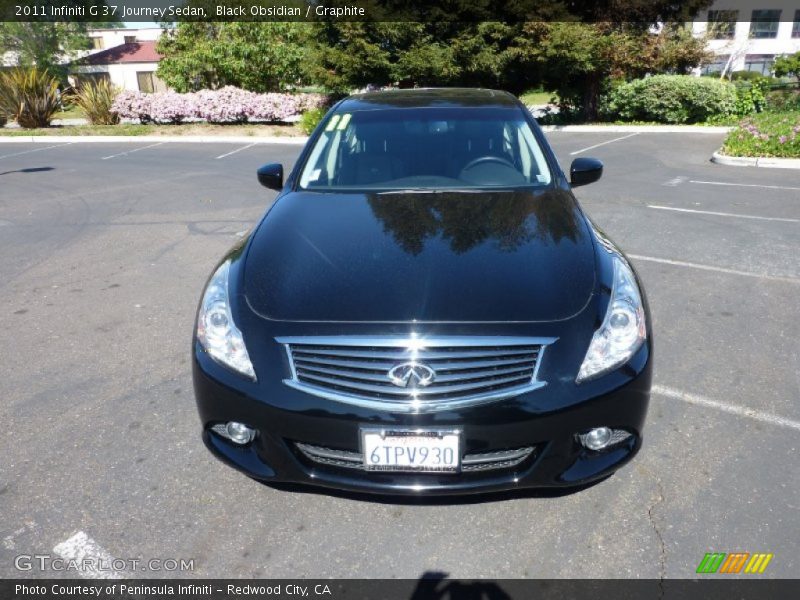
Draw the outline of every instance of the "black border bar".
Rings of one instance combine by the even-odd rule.
[[[702,2],[675,2],[671,0],[0,0],[0,21],[35,22],[60,21],[105,22],[190,22],[253,21],[315,22],[334,21],[369,22],[475,22],[498,21],[509,23],[532,22],[621,22],[646,24],[699,21],[708,18],[707,9],[697,10]],[[797,6],[790,0],[772,0],[768,7],[781,10],[780,21],[793,20]],[[745,21],[751,18],[750,9],[740,9],[738,19]],[[755,0],[752,8],[759,8]]]

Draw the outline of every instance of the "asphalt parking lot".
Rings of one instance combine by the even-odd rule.
[[[190,341],[196,305],[205,280],[218,257],[254,223],[276,195],[257,185],[255,168],[272,160],[292,164],[300,145],[151,143],[0,144],[0,297],[2,301],[0,415],[4,431],[0,457],[0,577],[42,577],[42,571],[17,572],[13,559],[22,554],[93,552],[124,559],[194,559],[195,577],[419,577],[434,570],[455,577],[688,578],[707,552],[767,552],[775,554],[763,577],[791,577],[800,572],[797,550],[800,526],[800,178],[797,171],[718,166],[708,160],[723,134],[553,133],[548,135],[565,169],[574,156],[597,156],[607,165],[602,181],[576,191],[591,218],[629,254],[645,282],[653,315],[656,347],[655,384],[642,453],[615,476],[581,492],[562,496],[531,494],[417,502],[274,489],[254,482],[216,461],[201,444],[190,376]],[[148,578],[179,573],[137,572]]]

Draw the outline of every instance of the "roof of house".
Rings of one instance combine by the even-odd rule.
[[[162,57],[155,49],[156,41],[139,41],[135,42],[122,44],[87,56],[75,62],[81,65],[100,65],[130,63],[159,62]]]

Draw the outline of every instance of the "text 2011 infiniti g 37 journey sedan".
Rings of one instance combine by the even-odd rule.
[[[260,183],[281,193],[253,231],[224,257],[207,283],[200,305],[193,347],[194,386],[206,444],[217,457],[255,478],[269,482],[307,483],[349,490],[409,494],[462,493],[529,487],[566,487],[586,484],[608,475],[630,460],[640,448],[651,383],[652,337],[646,299],[633,268],[618,248],[587,219],[570,188],[599,179],[603,164],[587,157],[574,160],[568,182],[536,122],[512,95],[491,90],[433,89],[365,93],[342,100],[325,116],[285,181],[281,164],[259,168]]]

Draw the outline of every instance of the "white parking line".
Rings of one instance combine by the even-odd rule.
[[[634,260],[664,264],[675,266],[684,267],[729,274],[791,283],[796,284],[800,284],[800,279],[789,277],[775,276],[726,268],[681,261],[631,254],[626,255]]]
[[[647,207],[653,209],[689,213],[710,215],[737,218],[757,220],[772,221],[798,223],[800,219],[786,218],[768,217],[720,212],[689,209],[656,205],[647,205]]]
[[[48,146],[42,148],[38,148],[26,151],[9,154],[4,155],[0,156],[0,159],[23,155],[46,150],[58,147],[66,146],[74,144],[76,142],[69,142],[65,143],[61,143]]]
[[[786,190],[800,190],[800,187],[770,185],[754,184],[748,184],[729,182],[703,181],[704,180],[690,180],[688,183],[710,185],[745,187],[769,189]]]
[[[599,143],[576,151],[570,153],[570,155],[575,155],[601,146],[626,139],[640,134],[637,132],[610,140]]]
[[[24,525],[3,538],[3,547],[8,550],[14,550],[16,547],[16,539],[18,538],[27,532],[32,531],[36,528],[36,521],[25,521]]]
[[[669,387],[656,384],[652,386],[652,392],[670,398],[680,400],[685,402],[718,410],[764,422],[772,425],[794,429],[800,432],[800,421],[798,421],[770,413],[741,406],[729,404],[695,394],[685,392]]]
[[[217,156],[216,159],[221,159],[231,155],[235,154],[244,150],[248,148],[252,147],[256,145],[256,143],[252,143],[250,144],[245,146],[237,149],[233,151]]]
[[[140,151],[146,149],[162,145],[167,142],[161,142],[149,145],[132,150],[120,153],[107,156],[101,158],[101,160],[105,160],[121,156],[123,156]]]
[[[114,557],[103,548],[83,531],[79,531],[72,536],[53,548],[53,552],[66,561],[74,561],[81,577],[92,579],[113,579],[122,577],[121,573],[112,569],[111,566],[115,561]]]

